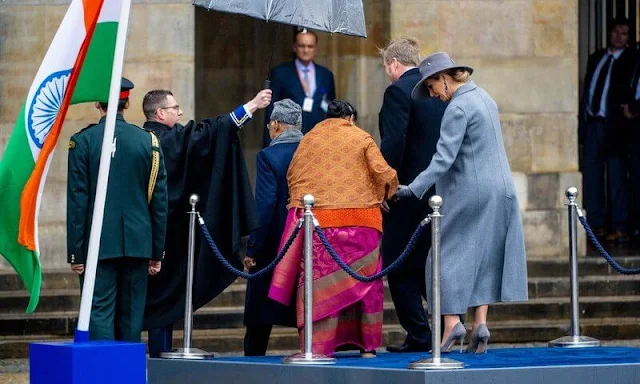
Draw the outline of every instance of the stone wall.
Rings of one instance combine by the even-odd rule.
[[[125,117],[135,124],[142,124],[144,120],[141,105],[145,91],[155,88],[168,88],[174,91],[186,116],[194,116],[194,46],[194,7],[188,2],[173,0],[135,0],[131,13],[123,74],[134,82],[136,87],[132,92],[130,109],[125,112]],[[3,0],[0,4],[0,158],[13,128],[13,124],[44,55],[68,7],[70,0]],[[39,223],[42,265],[46,268],[66,267],[66,183],[68,139],[72,134],[98,119],[100,115],[91,104],[71,106],[50,169],[42,202]],[[0,257],[0,270],[7,267],[4,259]]]
[[[318,62],[329,67],[335,74],[338,97],[354,102],[360,113],[360,126],[378,138],[377,117],[387,80],[376,50],[394,37],[412,35],[421,41],[423,55],[442,50],[450,53],[456,61],[475,67],[474,80],[494,97],[500,108],[505,141],[521,204],[529,257],[565,257],[567,238],[564,189],[571,185],[581,186],[576,141],[576,120],[578,101],[578,0],[377,0],[364,2],[369,38],[365,39],[320,33]],[[153,88],[171,88],[185,113],[183,121],[225,113],[250,98],[262,87],[271,48],[275,49],[274,66],[291,58],[292,27],[281,27],[280,38],[275,42],[275,25],[236,15],[227,15],[195,8],[188,2],[173,0],[135,0],[133,6],[128,38],[124,75],[136,83],[131,100],[132,107],[125,116],[134,123],[142,124],[141,100],[146,91]],[[0,5],[0,157],[26,93],[40,62],[66,10],[69,0],[4,0]],[[71,107],[50,172],[40,218],[40,229],[43,265],[48,268],[65,267],[66,146],[69,136],[99,116],[90,104]],[[261,147],[264,118],[260,113],[252,123],[240,131],[250,172],[255,175],[255,154]]]

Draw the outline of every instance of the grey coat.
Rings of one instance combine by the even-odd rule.
[[[421,199],[429,188],[435,184],[437,194],[443,198],[441,251],[441,302],[443,314],[466,314],[467,308],[503,301],[523,301],[528,299],[526,260],[523,233],[516,193],[503,141],[497,104],[483,89],[478,87],[472,80],[457,89],[443,116],[437,150],[428,168],[418,175],[409,186],[413,193]],[[428,261],[427,288],[430,297],[431,278],[430,261]]]

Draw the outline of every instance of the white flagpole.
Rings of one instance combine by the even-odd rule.
[[[85,263],[84,279],[78,324],[75,337],[75,342],[87,341],[97,265],[106,196],[111,158],[112,144],[114,136],[116,116],[119,99],[127,33],[131,4],[131,0],[122,0],[116,40],[114,60],[111,77],[107,114],[100,159],[96,192],[87,256]]]

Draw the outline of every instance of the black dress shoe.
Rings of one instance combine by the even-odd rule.
[[[405,343],[401,345],[393,345],[387,346],[386,350],[393,353],[416,352],[428,352],[432,349],[430,345],[416,345]]]

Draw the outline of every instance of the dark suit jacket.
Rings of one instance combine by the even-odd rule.
[[[630,102],[629,97],[629,88],[636,58],[635,50],[627,48],[614,63],[611,72],[610,82],[607,99],[607,108],[608,114],[606,121],[608,127],[605,138],[605,150],[611,154],[620,154],[624,149],[625,137],[628,124],[621,111],[620,105]],[[580,114],[579,137],[582,138],[584,134],[585,124],[588,114],[588,105],[589,89],[591,85],[596,67],[602,58],[608,51],[607,49],[602,49],[590,55],[587,65],[587,70],[584,81],[584,88],[580,109]]]
[[[411,93],[415,85],[421,80],[419,69],[415,68],[407,71],[395,82],[386,89],[379,117],[379,126],[381,138],[381,152],[390,166],[397,170],[400,184],[408,184],[421,172],[427,168],[436,150],[436,145],[440,135],[440,124],[446,105],[438,99],[434,98],[418,101],[411,99]],[[383,216],[383,224],[384,234],[382,244],[383,257],[386,265],[396,259],[404,248],[420,221],[429,213],[428,200],[408,199],[392,205],[391,211]],[[409,262],[405,265],[411,268],[424,267],[424,260],[430,246],[430,235],[424,233],[413,253],[421,256],[409,258],[417,260],[413,263]],[[431,190],[427,193],[431,195],[435,192]]]
[[[631,113],[638,114],[640,113],[640,99],[635,98],[637,88],[640,81],[640,57],[636,57],[636,62],[633,73],[628,96]],[[638,121],[638,117],[634,120]]]
[[[284,228],[287,212],[287,205],[289,194],[287,179],[287,172],[294,153],[300,143],[283,143],[267,147],[258,153],[257,158],[256,200],[261,224],[260,228],[256,229],[252,232],[248,242],[247,256],[254,258],[256,262],[255,270],[261,270],[275,259],[277,255],[280,241]],[[272,274],[268,273],[260,279],[248,281],[247,286],[244,324],[274,324],[295,326],[295,304],[287,307],[268,298],[268,292]]]
[[[99,253],[99,260],[123,257],[135,257],[162,260],[163,255],[167,218],[167,178],[161,149],[152,147],[152,138],[150,133],[134,125],[128,124],[121,115],[117,115],[114,136],[116,140],[116,151],[111,159]],[[71,137],[68,156],[67,222],[67,238],[68,262],[74,264],[85,264],[93,213],[98,173],[105,123],[104,116],[98,124],[87,127]],[[154,150],[159,152],[159,169],[156,184],[149,202],[148,191]]]
[[[636,115],[636,117],[627,121],[629,132],[628,140],[626,140],[630,163],[630,172],[633,173],[636,179],[640,178],[640,162],[640,156],[637,152],[637,147],[640,143],[640,99],[636,99],[636,92],[640,78],[640,56],[636,60],[636,64],[633,73],[628,94],[629,106],[630,112]]]
[[[273,110],[273,104],[277,101],[289,98],[301,106],[302,106],[305,98],[304,90],[300,81],[296,67],[295,62],[291,61],[280,65],[274,68],[271,72],[271,88],[273,93],[272,102],[266,111],[266,123],[270,122],[270,117]],[[302,132],[305,133],[312,129],[314,126],[325,118],[326,113],[321,106],[323,98],[328,102],[332,101],[336,98],[334,78],[332,73],[329,69],[314,62],[316,81],[316,90],[313,96],[314,101],[312,112],[303,112],[302,117]],[[265,127],[264,136],[264,147],[267,147],[271,140]]]

